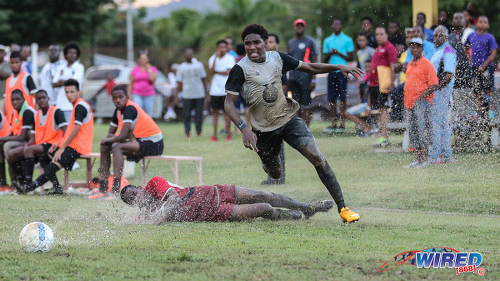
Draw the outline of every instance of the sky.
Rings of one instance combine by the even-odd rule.
[[[169,4],[169,3],[174,2],[178,2],[181,0],[135,0],[133,5],[134,5],[135,8],[146,7],[151,7]]]

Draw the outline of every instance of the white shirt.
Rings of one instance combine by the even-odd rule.
[[[213,77],[210,90],[210,95],[215,96],[225,96],[226,94],[225,89],[225,85],[228,78],[228,75],[215,74]],[[232,68],[235,64],[235,58],[227,53],[221,58],[217,58],[215,61],[215,71],[220,72],[224,72]],[[209,61],[209,69],[212,65],[216,56],[215,54],[210,57]]]
[[[59,75],[65,62],[60,60],[53,63],[49,62],[44,65],[40,74],[40,88],[46,91],[48,95],[49,99],[49,105],[55,105],[57,96],[56,91],[52,86],[53,80],[54,82],[54,77]]]
[[[67,66],[67,62],[63,61],[63,66],[60,73],[54,77],[53,82],[58,82],[59,80],[63,80],[74,79],[78,81],[80,90],[82,89],[82,83],[84,75],[84,67],[79,61],[75,61],[71,66]],[[56,104],[61,110],[66,111],[73,111],[73,105],[69,102],[67,98],[64,90],[64,86],[62,86],[56,89],[57,94]]]
[[[177,81],[182,83],[182,88],[183,98],[189,99],[202,98],[206,95],[205,94],[202,79],[206,77],[206,73],[203,65],[199,62],[194,60],[190,63],[184,61],[179,67],[177,71]]]
[[[469,35],[473,33],[476,30],[472,29],[474,28],[468,27],[464,30],[461,40],[463,45],[464,44],[465,46],[465,43]]]

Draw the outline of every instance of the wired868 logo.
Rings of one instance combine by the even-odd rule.
[[[404,264],[416,266],[419,268],[454,268],[457,276],[463,273],[470,272],[483,276],[485,272],[484,268],[479,267],[482,263],[483,259],[482,254],[475,252],[460,252],[454,249],[446,247],[435,247],[417,251],[408,251],[395,255],[392,260],[383,263],[383,264],[378,270],[384,272],[392,269],[396,266],[399,266]]]

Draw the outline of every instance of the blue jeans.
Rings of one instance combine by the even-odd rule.
[[[132,98],[133,102],[139,105],[145,112],[147,114],[150,116],[154,115],[153,114],[153,110],[155,101],[155,97],[154,95],[150,96],[139,96],[141,95],[132,94]]]
[[[432,127],[432,144],[429,149],[429,158],[432,160],[437,160],[441,156],[446,159],[452,159],[451,138],[451,131],[449,123],[448,112],[453,89],[450,87],[446,87],[440,90],[434,92],[434,96],[431,113]]]

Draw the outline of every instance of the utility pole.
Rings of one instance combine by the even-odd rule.
[[[127,33],[127,60],[129,65],[133,65],[134,57],[133,33],[132,10],[132,0],[128,0],[128,4],[126,17]]]

